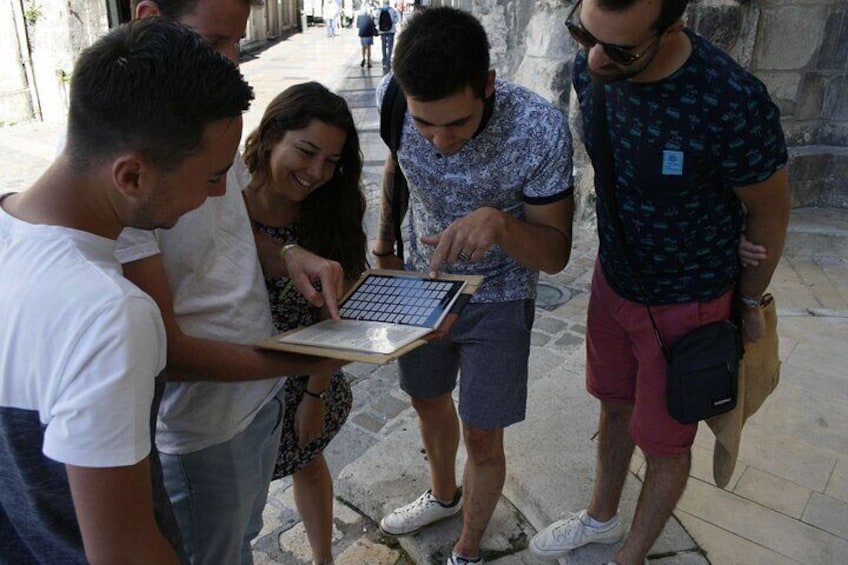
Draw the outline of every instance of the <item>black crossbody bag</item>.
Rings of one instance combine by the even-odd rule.
[[[714,322],[697,328],[678,339],[671,348],[667,348],[653,316],[650,306],[645,304],[658,345],[667,361],[667,404],[670,414],[681,423],[687,424],[710,418],[733,409],[736,405],[739,364],[743,354],[743,348],[739,324],[729,320]],[[615,186],[614,164],[607,123],[605,92],[603,85],[593,82],[593,98],[596,156],[592,159],[598,182],[596,184],[614,227],[618,244],[625,256],[642,295],[647,299],[648,295],[642,281],[638,265],[626,240],[618,210]]]

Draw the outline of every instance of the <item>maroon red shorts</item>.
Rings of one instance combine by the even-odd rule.
[[[668,413],[666,402],[666,361],[655,338],[647,309],[644,305],[622,298],[609,286],[599,262],[596,261],[588,310],[587,351],[587,390],[601,401],[634,405],[629,430],[634,441],[646,454],[656,456],[669,456],[687,451],[692,445],[697,429],[697,424],[681,424]],[[718,298],[707,302],[696,302],[650,307],[667,347],[673,344],[679,337],[700,326],[729,317],[732,295],[730,291]]]

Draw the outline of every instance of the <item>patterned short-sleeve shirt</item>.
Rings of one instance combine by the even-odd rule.
[[[438,234],[455,221],[482,207],[493,207],[520,220],[525,220],[524,204],[541,205],[557,202],[571,195],[573,191],[571,137],[563,112],[539,96],[523,86],[498,80],[495,87],[494,107],[489,121],[482,130],[454,155],[442,155],[419,133],[407,111],[397,158],[409,184],[409,249],[406,267],[427,272],[434,248],[420,243],[420,236]],[[471,301],[481,303],[504,302],[535,297],[538,272],[522,266],[495,245],[481,260],[471,264],[442,265],[445,273],[483,275],[486,279]],[[386,76],[377,91],[378,108],[391,75]]]
[[[608,128],[615,166],[616,194],[626,240],[635,257],[647,297],[641,292],[618,242],[601,193],[597,199],[600,262],[611,285],[622,297],[643,303],[664,304],[711,300],[732,288],[740,274],[737,248],[744,212],[732,189],[763,182],[785,166],[788,157],[778,111],[763,84],[722,51],[687,29],[693,50],[686,64],[666,79],[650,83],[623,81],[606,85]],[[574,84],[581,105],[584,139],[591,156],[595,147],[593,125],[593,85],[587,73],[585,53],[579,53],[574,63]]]

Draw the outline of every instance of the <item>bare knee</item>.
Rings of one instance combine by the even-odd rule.
[[[328,472],[326,461],[322,453],[320,453],[314,457],[306,464],[292,475],[293,480],[303,484],[311,484],[321,482],[324,477]]]
[[[472,428],[466,426],[463,431],[468,458],[478,465],[487,465],[504,464],[505,458],[503,444],[503,429],[486,429]]]
[[[423,399],[421,398],[412,397],[411,402],[413,407],[422,419],[440,418],[449,415],[454,415],[455,411],[452,398],[450,392],[436,397]]]
[[[630,424],[629,423],[633,410],[633,405],[631,404],[603,401],[601,404],[601,419],[606,421],[608,424],[618,426]]]
[[[647,465],[649,471],[664,472],[672,472],[684,470],[688,473],[689,468],[691,464],[691,448],[684,452],[670,455],[665,455],[661,456],[645,454]]]

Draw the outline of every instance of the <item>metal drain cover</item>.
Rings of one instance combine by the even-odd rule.
[[[537,284],[537,291],[536,306],[543,309],[552,310],[571,299],[574,295],[574,291],[564,286],[554,283],[540,280]]]

